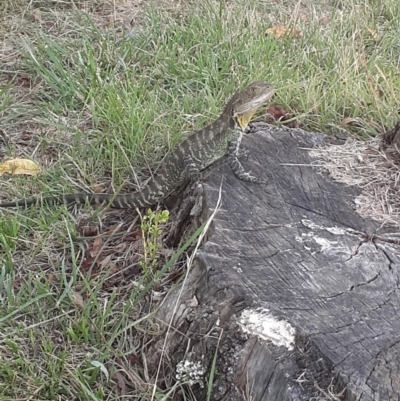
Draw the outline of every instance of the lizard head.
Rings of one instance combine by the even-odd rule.
[[[251,118],[262,105],[274,95],[275,91],[274,86],[258,81],[256,81],[234,95],[228,103],[226,109],[230,109],[230,113],[234,120],[236,125],[237,125],[243,130],[246,128]]]

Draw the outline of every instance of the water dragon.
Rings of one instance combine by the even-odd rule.
[[[257,183],[265,182],[265,180],[254,177],[245,171],[239,160],[239,148],[243,134],[251,118],[262,105],[273,96],[275,91],[272,85],[257,81],[237,93],[229,100],[220,116],[209,125],[191,134],[172,151],[166,158],[157,175],[140,191],[131,193],[114,195],[110,194],[83,193],[69,194],[50,197],[26,199],[0,204],[1,208],[16,207],[27,207],[38,204],[50,205],[63,204],[99,204],[106,203],[115,208],[140,208],[154,205],[166,198],[187,181],[193,181],[197,180],[201,172],[216,161],[227,155],[229,164],[237,177],[242,180]]]

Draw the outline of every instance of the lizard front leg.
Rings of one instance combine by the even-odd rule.
[[[236,139],[230,141],[228,147],[228,158],[229,164],[234,174],[241,180],[249,182],[261,184],[262,183],[267,183],[267,181],[263,179],[260,179],[251,175],[250,172],[246,172],[238,157],[240,153],[241,153],[239,149],[243,134],[242,130],[236,130],[237,135]]]

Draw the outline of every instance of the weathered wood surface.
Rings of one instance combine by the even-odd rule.
[[[239,181],[226,165],[215,170],[204,185],[203,202],[204,211],[209,215],[216,203],[222,178],[222,205],[213,222],[211,233],[200,252],[179,299],[180,287],[173,291],[164,303],[159,316],[169,323],[176,303],[178,307],[172,325],[180,331],[172,331],[168,342],[167,353],[174,364],[185,357],[196,361],[201,359],[208,368],[218,345],[217,368],[212,400],[234,400],[251,399],[256,401],[311,400],[329,400],[317,391],[315,384],[326,391],[332,379],[337,393],[346,388],[339,399],[367,401],[399,400],[400,394],[400,292],[399,288],[400,246],[379,240],[370,241],[372,234],[386,235],[379,231],[379,223],[364,220],[354,210],[354,199],[360,191],[335,182],[327,175],[310,166],[309,150],[325,143],[322,135],[261,125],[260,131],[244,137],[243,144],[250,152],[248,160],[244,163],[256,176],[268,178],[269,184],[260,186]],[[264,315],[295,329],[296,335],[292,346],[275,344],[268,340],[268,333],[262,338],[245,333],[239,323],[242,313],[262,308]],[[266,324],[259,330],[265,332]]]

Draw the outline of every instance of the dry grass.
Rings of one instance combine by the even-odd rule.
[[[334,179],[349,186],[356,186],[362,189],[361,194],[354,200],[357,212],[365,219],[371,219],[381,222],[382,226],[389,225],[400,227],[400,202],[399,191],[400,169],[400,153],[398,147],[384,145],[380,137],[363,142],[352,139],[347,140],[344,145],[331,145],[312,151],[310,155],[319,159],[313,165],[327,170]]]

